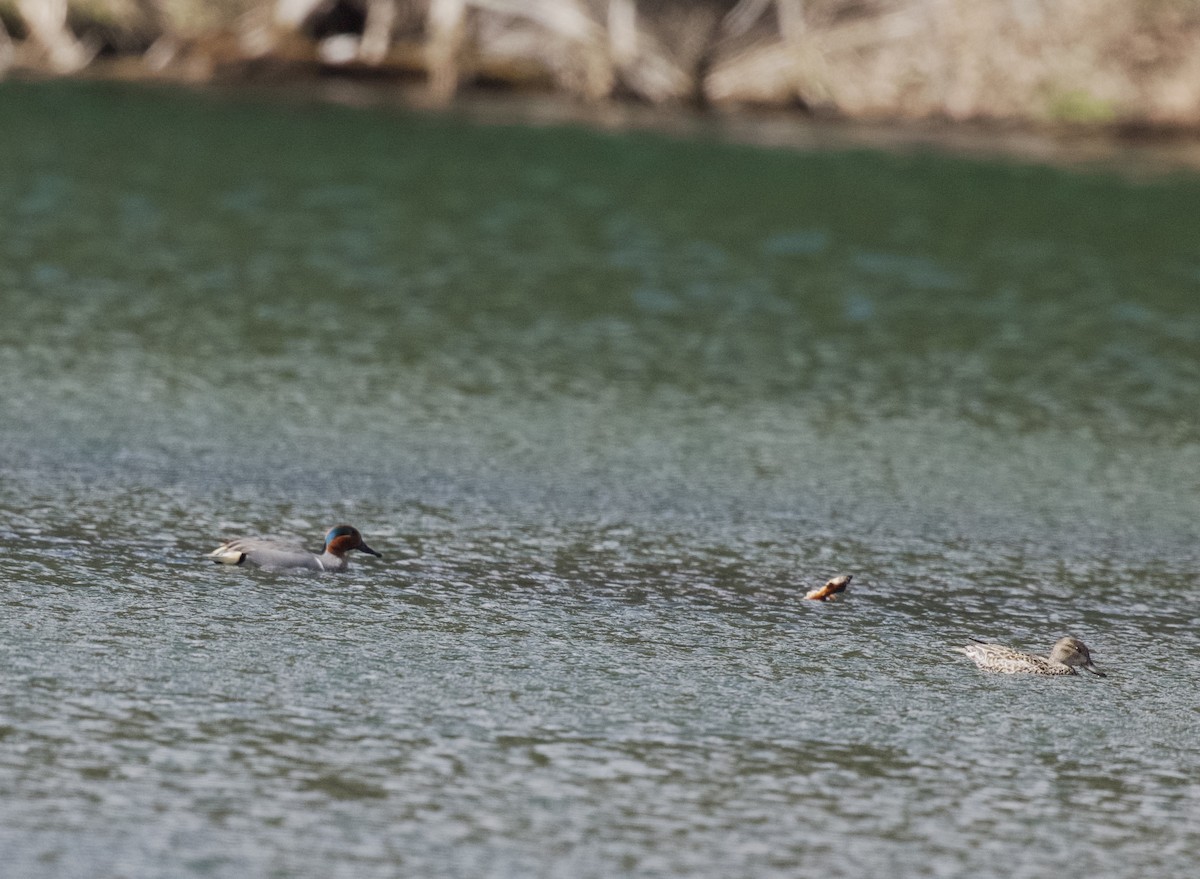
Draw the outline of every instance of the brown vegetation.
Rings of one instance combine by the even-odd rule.
[[[1128,123],[1195,127],[1200,121],[1200,0],[0,0],[0,69],[70,74],[89,69],[123,70],[126,74],[199,80],[251,76],[264,72],[341,71],[425,84],[432,99],[446,101],[468,82],[557,89],[594,101],[621,96],[650,103],[764,104],[857,118],[974,118],[1081,123]]]

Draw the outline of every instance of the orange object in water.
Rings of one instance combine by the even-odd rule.
[[[805,599],[816,600],[823,600],[832,599],[836,594],[845,590],[852,579],[852,575],[844,574],[835,577],[826,582],[822,587],[809,591],[804,597]]]

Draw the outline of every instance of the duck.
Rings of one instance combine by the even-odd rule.
[[[808,600],[834,600],[838,593],[845,591],[854,575],[844,574],[830,579],[822,586],[807,592],[803,597]]]
[[[306,570],[325,572],[342,572],[348,567],[347,553],[353,549],[382,559],[382,554],[368,546],[357,529],[348,525],[336,525],[325,535],[323,553],[316,554],[288,540],[274,537],[243,537],[229,540],[205,556],[215,563],[238,565],[248,562],[269,571]]]
[[[969,656],[981,670],[1007,674],[1028,674],[1052,676],[1061,675],[1077,675],[1076,667],[1081,667],[1100,677],[1107,677],[1105,673],[1096,668],[1084,643],[1075,637],[1067,636],[1059,639],[1053,646],[1048,658],[1019,651],[1009,647],[971,639],[977,643],[951,649]]]

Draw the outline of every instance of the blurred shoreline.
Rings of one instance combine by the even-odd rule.
[[[898,150],[927,148],[1062,164],[1110,164],[1136,155],[1144,169],[1200,168],[1200,0],[1004,0],[713,0],[66,0],[0,0],[0,79],[72,78],[197,85],[310,96],[335,102],[427,108],[450,107],[484,121],[569,122],[604,128],[689,132],[778,147],[858,146]]]

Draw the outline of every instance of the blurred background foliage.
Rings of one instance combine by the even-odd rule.
[[[790,106],[813,114],[859,118],[999,119],[1041,123],[1195,126],[1200,119],[1200,0],[0,0],[0,73],[113,75],[202,81],[251,77],[288,78],[336,71],[419,89],[433,102],[447,102],[466,84],[564,92],[587,101],[629,99],[654,104]]]

